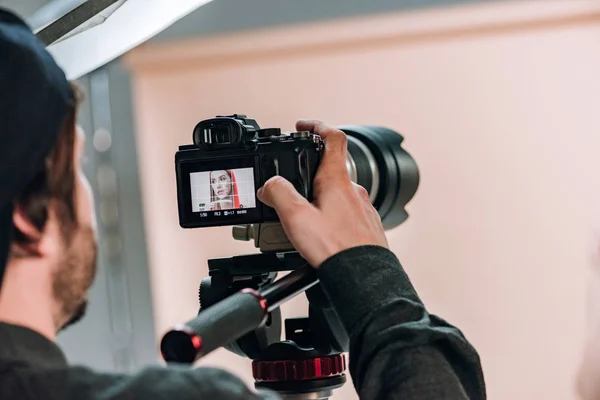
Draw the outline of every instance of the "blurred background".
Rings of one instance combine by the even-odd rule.
[[[87,99],[79,119],[88,136],[88,173],[96,194],[101,231],[100,274],[93,289],[90,313],[85,321],[59,337],[71,361],[110,371],[133,371],[144,365],[159,363],[158,341],[170,326],[196,315],[198,284],[207,273],[207,259],[257,252],[251,244],[232,240],[230,227],[183,231],[178,224],[173,157],[178,145],[191,143],[195,123],[218,114],[244,113],[256,119],[263,126],[292,130],[298,118],[318,118],[330,124],[381,124],[405,135],[404,146],[419,164],[422,184],[408,207],[409,220],[388,233],[389,241],[429,309],[459,327],[481,354],[490,399],[532,399],[563,400],[576,398],[575,382],[587,329],[586,287],[595,276],[589,259],[600,230],[600,117],[600,5],[599,1],[319,0],[217,0],[201,8],[126,55],[80,79]],[[220,349],[198,363],[228,369],[252,384],[250,361]],[[50,2],[42,0],[0,0],[1,4],[32,18]],[[284,316],[305,316],[307,301],[300,296],[284,306]],[[350,381],[333,398],[357,399]]]

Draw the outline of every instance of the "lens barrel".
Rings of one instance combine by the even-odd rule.
[[[403,137],[398,133],[385,127],[357,125],[346,125],[337,128],[345,132],[348,137],[347,167],[350,176],[353,181],[367,189],[372,203],[379,213],[385,230],[391,229],[399,225],[409,217],[405,209],[406,204],[412,199],[419,186],[419,170],[415,161],[402,147]]]

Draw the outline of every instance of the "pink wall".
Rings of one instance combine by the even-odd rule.
[[[575,398],[574,376],[580,360],[585,329],[585,292],[591,244],[600,225],[600,118],[600,8],[593,2],[521,2],[394,15],[200,40],[159,47],[145,46],[130,54],[129,62],[135,77],[136,121],[158,332],[195,314],[197,285],[207,272],[206,259],[256,251],[251,245],[230,240],[230,228],[182,231],[178,226],[173,158],[177,145],[190,142],[192,129],[199,120],[219,114],[239,112],[251,115],[263,125],[292,129],[296,118],[319,118],[331,124],[382,124],[405,134],[405,145],[418,162],[422,176],[420,189],[409,207],[410,220],[389,233],[390,242],[431,311],[458,325],[481,353],[491,399],[531,399],[562,400]],[[249,362],[220,350],[201,363],[225,367],[251,382]],[[298,299],[285,306],[286,315],[302,315],[306,304]],[[336,398],[355,399],[349,384]]]

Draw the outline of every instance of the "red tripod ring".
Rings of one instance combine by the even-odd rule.
[[[336,376],[343,374],[346,369],[346,363],[344,354],[338,354],[329,356],[317,357],[308,359],[290,360],[266,361],[254,361],[252,365],[253,375],[256,382],[281,382],[298,381],[325,378]]]

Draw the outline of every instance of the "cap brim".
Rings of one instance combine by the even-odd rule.
[[[10,247],[12,228],[13,205],[10,203],[4,206],[0,207],[0,291],[2,287],[2,283],[7,262],[9,253]]]

